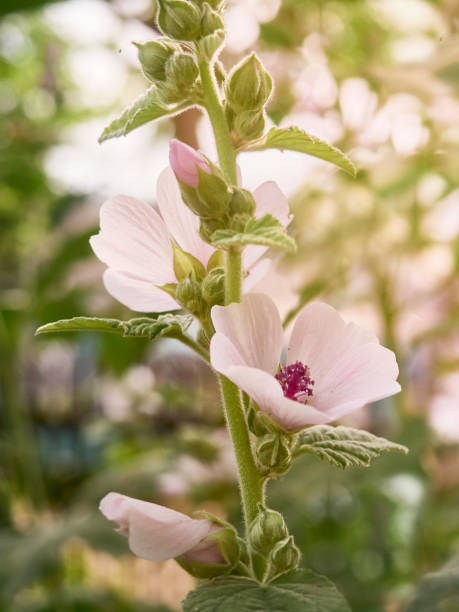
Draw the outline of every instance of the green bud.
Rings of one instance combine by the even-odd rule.
[[[273,433],[280,434],[285,433],[282,427],[267,414],[251,404],[251,407],[248,413],[248,424],[250,431],[258,437]]]
[[[224,30],[224,22],[222,16],[210,6],[208,2],[205,2],[202,7],[201,30],[201,36],[204,37],[208,35],[212,34],[218,30]]]
[[[182,97],[186,91],[194,85],[199,75],[199,68],[193,56],[188,53],[176,53],[168,59],[165,68],[166,80],[174,83],[176,89],[181,90]]]
[[[231,197],[231,192],[225,181],[216,174],[211,174],[198,167],[199,182],[197,189],[185,184],[179,180],[179,184],[184,202],[195,214],[202,218],[217,219],[221,218],[226,213]]]
[[[211,270],[205,278],[202,284],[202,295],[204,299],[210,307],[217,305],[223,305],[225,296],[225,273],[223,267],[216,267]]]
[[[191,313],[200,318],[205,312],[206,306],[202,299],[200,283],[190,278],[186,278],[179,283],[176,288],[175,297],[178,303]]]
[[[149,80],[154,82],[159,81],[164,81],[166,77],[165,68],[167,60],[172,56],[178,47],[175,43],[167,39],[160,39],[148,42],[144,44],[134,43],[138,50],[138,55],[144,74]]]
[[[287,471],[290,467],[292,462],[291,441],[288,436],[276,433],[265,434],[257,443],[256,450],[256,455],[259,463],[268,473],[281,474]]]
[[[227,103],[236,113],[247,110],[261,110],[268,100],[272,90],[272,79],[255,53],[245,58],[231,71],[226,89],[226,93]]]
[[[293,536],[290,536],[284,540],[277,543],[271,552],[269,560],[270,561],[267,579],[271,580],[284,573],[297,568],[300,560],[301,554],[294,542]]]
[[[229,218],[225,215],[220,218],[213,219],[207,218],[201,218],[199,232],[202,239],[207,242],[212,243],[212,236],[215,231],[219,229],[224,229],[228,227],[229,222]]]
[[[205,277],[206,272],[202,263],[192,255],[182,250],[175,242],[171,241],[173,252],[173,266],[175,275],[178,281],[182,281],[189,277],[193,280],[200,280]]]
[[[224,2],[224,0],[193,0],[194,4],[195,4],[201,7],[205,6],[205,4],[207,4],[213,9],[217,10],[221,8]]]
[[[265,128],[265,118],[263,110],[247,110],[236,113],[231,124],[232,129],[242,141],[249,141],[257,139],[263,135]]]
[[[239,188],[234,188],[229,207],[229,215],[238,214],[246,214],[251,217],[254,215],[256,207],[256,203],[254,198],[251,192],[245,189]]]
[[[249,540],[252,549],[261,555],[267,556],[279,542],[284,541],[288,538],[289,534],[283,516],[278,512],[267,508],[263,505],[259,503],[257,515],[250,525],[249,530]]]
[[[186,0],[158,0],[158,24],[162,32],[173,39],[185,41],[194,41],[198,39],[200,34],[201,11],[193,4]]]

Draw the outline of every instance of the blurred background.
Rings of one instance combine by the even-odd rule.
[[[0,7],[0,457],[0,609],[7,611],[175,611],[194,581],[173,561],[153,565],[130,554],[126,543],[98,513],[98,501],[111,489],[188,512],[201,507],[241,524],[232,453],[224,428],[215,381],[207,367],[173,340],[158,343],[93,334],[34,337],[35,328],[47,322],[81,314],[127,318],[135,316],[105,293],[101,278],[103,267],[89,248],[88,237],[98,231],[98,209],[106,197],[123,193],[155,203],[156,178],[167,162],[168,140],[175,135],[215,158],[208,122],[195,110],[171,121],[148,125],[121,139],[96,144],[102,128],[146,87],[132,42],[157,38],[152,0],[64,0],[3,0]],[[396,612],[406,609],[423,574],[440,569],[459,552],[459,0],[232,0],[227,7],[228,45],[221,59],[228,68],[254,47],[275,78],[276,90],[268,108],[271,122],[284,126],[294,124],[344,149],[361,169],[355,180],[326,163],[300,154],[272,151],[240,155],[244,185],[250,188],[274,178],[291,199],[295,219],[291,229],[299,244],[298,254],[277,262],[259,288],[273,295],[288,323],[305,302],[317,297],[335,305],[344,316],[375,332],[398,356],[403,393],[359,411],[346,422],[408,445],[411,454],[382,457],[370,468],[341,471],[305,456],[284,479],[270,485],[271,506],[285,513],[306,565],[334,580],[357,612]],[[458,610],[454,593],[445,604],[425,610]]]

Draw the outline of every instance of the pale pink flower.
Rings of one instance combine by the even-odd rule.
[[[210,174],[211,170],[209,164],[201,154],[191,147],[176,139],[172,139],[170,142],[169,157],[170,165],[175,174],[178,179],[187,185],[194,188],[198,187],[199,180],[198,167]]]
[[[117,493],[111,492],[104,497],[100,503],[99,508],[106,518],[118,523],[118,531],[128,537],[130,549],[136,555],[147,560],[157,562],[172,558],[178,558],[208,563],[222,563],[224,560],[216,540],[204,541],[207,536],[219,530],[219,526],[206,519],[193,519],[181,513],[160,505],[139,500]]]
[[[256,402],[261,410],[269,414],[286,429],[296,429],[312,424],[332,422],[366,404],[399,392],[401,387],[396,381],[398,369],[394,353],[381,345],[373,334],[352,323],[346,323],[335,309],[325,303],[313,302],[303,308],[294,325],[288,347],[286,365],[278,371],[283,341],[283,332],[279,314],[272,300],[263,294],[251,294],[244,297],[241,303],[234,303],[226,307],[214,306],[211,313],[216,332],[211,341],[210,352],[213,367],[236,384]]]
[[[202,240],[199,234],[199,218],[183,203],[179,187],[173,171],[169,166],[160,175],[157,185],[157,200],[159,213],[142,201],[126,196],[117,196],[109,199],[102,206],[100,212],[100,232],[89,240],[95,255],[108,266],[103,278],[107,291],[116,299],[133,310],[141,312],[162,312],[181,308],[171,296],[160,289],[161,285],[177,282],[173,267],[172,239],[183,249],[195,257],[206,266],[214,248]],[[286,226],[290,222],[288,202],[276,183],[269,181],[259,186],[253,193],[256,203],[256,218],[270,213]],[[243,254],[243,267],[248,275],[244,282],[244,291],[250,290],[266,273],[269,266],[269,260],[259,261],[267,247],[253,245],[246,248]]]

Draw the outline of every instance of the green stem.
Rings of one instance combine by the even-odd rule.
[[[224,376],[219,376],[221,386],[225,415],[233,445],[238,469],[240,486],[246,530],[256,516],[258,503],[263,501],[264,490],[263,481],[257,469],[252,451],[248,428],[241,400],[240,389]],[[217,91],[211,67],[208,62],[200,62],[200,69],[201,78],[204,95],[204,102],[211,122],[215,137],[220,166],[228,181],[235,185],[237,184],[236,157],[223,108]],[[239,302],[241,297],[241,287],[242,275],[240,250],[235,249],[227,252],[225,259],[225,303]]]
[[[221,168],[228,181],[235,185],[237,184],[237,174],[235,153],[224,112],[221,104],[212,72],[211,65],[206,61],[202,61],[199,66],[204,97],[204,101],[212,126],[215,138],[218,155]]]
[[[174,338],[178,340],[190,348],[194,351],[208,363],[210,362],[209,353],[207,350],[187,334],[178,334],[176,335],[168,336]]]
[[[233,302],[240,302],[241,298],[241,292],[242,276],[241,272],[242,258],[242,253],[238,250],[230,250],[225,253],[225,264],[226,272],[225,277],[226,281],[225,288],[225,303],[229,304]]]

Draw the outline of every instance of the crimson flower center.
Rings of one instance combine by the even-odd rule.
[[[281,385],[285,397],[302,403],[306,403],[309,397],[313,395],[314,380],[310,376],[310,371],[308,366],[299,361],[281,368],[275,377]]]

